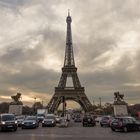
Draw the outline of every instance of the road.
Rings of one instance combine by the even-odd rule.
[[[113,132],[109,129],[111,128],[102,128],[98,125],[94,127],[81,127],[83,126],[79,123],[71,123],[69,127],[65,128],[53,127],[47,127],[43,128],[40,126],[39,128],[35,129],[26,129],[22,130],[20,127],[16,132],[0,132],[0,140],[138,140],[140,137],[140,131],[138,132],[130,132],[126,133],[120,132]]]

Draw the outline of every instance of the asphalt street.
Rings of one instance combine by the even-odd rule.
[[[26,129],[22,130],[20,127],[16,132],[0,132],[0,140],[139,140],[140,136],[140,131],[138,132],[130,132],[126,133],[120,132],[112,132],[110,128],[103,128],[98,125],[94,127],[84,127],[80,124],[82,123],[71,123],[69,127],[65,128],[55,127],[47,127],[43,128],[40,126],[39,128],[35,129]]]

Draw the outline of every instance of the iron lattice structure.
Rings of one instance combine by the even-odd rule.
[[[81,86],[77,73],[77,69],[75,66],[74,56],[73,49],[72,41],[71,24],[72,20],[69,12],[68,11],[68,15],[66,19],[67,25],[66,45],[65,54],[64,65],[62,68],[62,74],[59,82],[58,87],[55,87],[55,93],[52,98],[48,104],[48,108],[49,112],[53,113],[59,106],[62,102],[62,97],[65,97],[65,100],[71,100],[75,101],[80,104],[84,111],[87,112],[91,111],[92,109],[92,105],[88,99],[85,93],[85,91],[84,87]],[[67,78],[70,77],[72,78],[73,86],[71,87],[67,87],[66,82],[67,84]]]

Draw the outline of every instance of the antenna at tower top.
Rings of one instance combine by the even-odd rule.
[[[70,16],[70,9],[68,9],[68,16]]]

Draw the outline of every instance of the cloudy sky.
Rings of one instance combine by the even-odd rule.
[[[42,100],[46,105],[54,92],[54,87],[57,86],[61,75],[61,67],[63,66],[66,34],[66,22],[67,10],[70,9],[72,18],[72,29],[74,52],[76,64],[78,68],[78,75],[83,87],[84,85],[88,98],[92,101],[99,102],[99,97],[101,97],[103,102],[113,102],[114,91],[119,91],[125,95],[125,101],[131,104],[136,103],[140,103],[140,42],[140,0],[69,0],[0,0],[0,102],[7,101],[11,101],[10,96],[14,95],[18,92],[22,92],[22,101],[26,104],[33,104],[35,96],[39,102]]]

